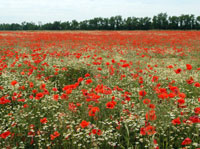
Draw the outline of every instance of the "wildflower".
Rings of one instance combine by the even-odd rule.
[[[48,122],[46,117],[42,118],[44,119],[40,119],[40,121],[42,124],[46,124]]]
[[[44,94],[42,93],[38,93],[37,92],[36,97],[35,99],[38,100],[42,98],[43,96],[44,98]]]
[[[53,140],[59,136],[60,136],[60,132],[59,134],[56,130],[53,135],[52,133],[50,136],[52,141]]]
[[[188,145],[192,143],[192,140],[190,138],[186,138],[181,144],[182,145]]]
[[[140,92],[139,90],[139,95],[143,97],[147,94],[145,90],[141,90]]]
[[[188,64],[186,64],[186,66],[187,70],[191,70],[192,69],[192,65]]]
[[[1,138],[5,139],[12,133],[9,131],[7,131],[1,134],[0,135]]]
[[[148,105],[149,103],[150,105],[151,100],[149,99],[145,99],[144,98],[143,103]]]
[[[195,114],[200,114],[200,107],[198,107],[194,109]]]
[[[95,116],[96,112],[99,112],[99,108],[97,107],[92,107],[89,112],[89,116]]]
[[[115,105],[112,101],[107,103],[106,104],[106,108],[110,109],[114,109]]]
[[[176,74],[178,74],[183,70],[179,68],[176,70],[174,70]]]
[[[181,123],[180,118],[178,116],[177,118],[172,120],[172,124],[175,125],[180,125]]]
[[[200,83],[197,82],[193,85],[196,87],[200,87]]]
[[[11,82],[11,85],[14,86],[18,83],[15,79],[14,81]]]
[[[83,120],[80,125],[83,129],[84,128],[88,126],[89,124],[89,122],[88,122],[84,120]]]
[[[184,104],[185,102],[185,100],[181,98],[182,99],[179,99],[177,100],[179,104]]]
[[[148,120],[153,121],[157,119],[155,118],[157,118],[154,110],[150,110],[152,111],[147,112],[145,117],[146,117],[147,122]]]
[[[86,84],[89,84],[93,82],[91,81],[93,80],[89,79],[87,81],[86,79]]]

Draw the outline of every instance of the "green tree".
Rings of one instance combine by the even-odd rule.
[[[179,27],[179,17],[175,16],[169,16],[168,20],[169,20],[168,28],[171,29],[178,29]]]
[[[168,17],[167,13],[159,13],[158,15],[153,17],[153,28],[156,29],[168,29],[168,21],[167,17]]]

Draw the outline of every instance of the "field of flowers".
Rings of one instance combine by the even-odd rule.
[[[0,32],[0,149],[21,148],[25,148],[29,149],[34,148],[67,148],[71,149],[80,148],[100,148],[104,149],[111,148],[128,148],[132,149],[149,148],[163,149],[178,148],[200,148],[200,31],[96,31],[52,32],[45,31],[41,32]]]

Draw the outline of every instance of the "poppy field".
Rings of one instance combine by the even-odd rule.
[[[15,148],[60,148],[67,148],[71,149],[78,148],[100,148],[104,149],[111,148],[126,148],[137,149],[144,148],[159,149],[180,148],[195,149],[200,148],[200,31],[84,31],[52,32],[46,31],[24,32],[13,32],[5,31],[0,33],[0,148],[4,149]]]

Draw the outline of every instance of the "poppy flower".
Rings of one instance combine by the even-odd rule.
[[[85,73],[85,77],[90,77],[90,74],[88,72],[86,75]]]
[[[192,140],[190,138],[186,138],[181,144],[182,145],[188,145],[192,143]]]
[[[38,100],[42,98],[43,96],[44,98],[44,94],[42,93],[38,93],[37,92],[36,97],[35,99]]]
[[[51,140],[53,140],[59,136],[60,136],[60,132],[59,134],[56,130],[53,135],[52,133],[50,136]]]
[[[99,136],[103,133],[102,132],[99,128],[97,131],[97,135]]]
[[[12,86],[15,86],[18,82],[15,80],[14,79],[11,83]]]
[[[1,134],[0,135],[1,138],[5,139],[12,133],[9,131],[7,131]]]
[[[156,133],[155,128],[154,126],[150,126],[150,125],[146,127],[145,130],[148,135],[152,135]]]
[[[181,123],[180,118],[178,116],[177,118],[172,120],[172,124],[175,125],[180,125]]]
[[[197,82],[193,85],[196,87],[200,87],[200,83]]]
[[[154,110],[150,110],[152,111],[147,112],[145,117],[146,117],[147,122],[148,120],[153,121],[157,119],[155,118],[157,118]]]
[[[40,119],[40,121],[42,124],[46,124],[48,122],[46,117],[42,118],[44,119]]]
[[[154,109],[155,109],[156,106],[153,104],[149,104],[149,108]]]
[[[147,94],[145,90],[141,90],[140,92],[139,90],[139,95],[143,97]]]
[[[186,101],[182,98],[180,99],[179,99],[176,101],[180,104],[184,104],[185,102]]]
[[[53,100],[58,101],[59,97],[59,96],[60,95],[56,94],[54,95],[53,96]]]
[[[99,108],[97,107],[92,107],[89,112],[89,116],[95,116],[96,112],[99,112]]]
[[[186,66],[187,70],[191,70],[192,69],[192,65],[190,64],[186,64]]]
[[[181,73],[182,69],[178,68],[177,70],[174,70],[176,74],[177,74]]]
[[[84,120],[83,120],[80,125],[83,129],[84,128],[88,126],[89,124],[89,122],[88,122]]]
[[[115,105],[112,101],[107,103],[106,104],[106,108],[110,109],[114,109]]]
[[[87,81],[86,79],[86,84],[89,84],[93,82],[91,81],[93,80],[89,79]]]
[[[198,107],[194,109],[195,114],[200,114],[200,107]]]
[[[151,100],[149,99],[145,99],[144,98],[143,103],[148,105],[149,103],[150,105]]]
[[[92,129],[92,134],[96,134],[97,133],[97,129]]]

